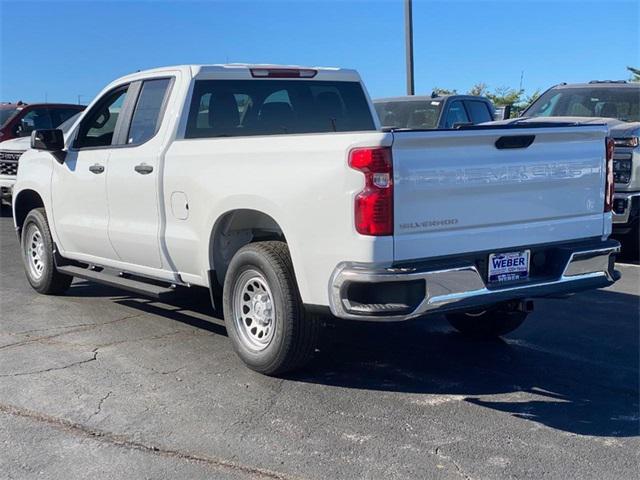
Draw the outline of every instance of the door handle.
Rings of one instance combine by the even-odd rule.
[[[151,173],[153,171],[153,167],[152,165],[148,165],[144,163],[135,166],[134,169],[137,172],[144,175]]]
[[[93,165],[91,165],[88,170],[95,174],[99,174],[103,173],[105,169],[104,166],[97,163]]]

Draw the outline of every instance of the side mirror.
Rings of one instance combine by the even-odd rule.
[[[53,152],[58,152],[64,150],[64,138],[62,130],[58,129],[42,129],[38,130],[34,130],[31,134],[31,148],[38,150],[43,150]]]

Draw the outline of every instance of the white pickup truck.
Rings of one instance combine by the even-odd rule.
[[[14,192],[13,211],[28,280],[42,294],[60,294],[68,289],[74,276],[161,298],[182,287],[207,286],[216,304],[221,298],[227,330],[236,352],[250,368],[273,376],[303,365],[313,354],[323,315],[353,320],[400,321],[442,312],[462,332],[483,335],[502,335],[521,325],[535,297],[556,296],[612,284],[619,276],[612,263],[620,244],[608,239],[612,222],[612,147],[605,125],[588,125],[520,123],[507,126],[476,126],[455,130],[383,131],[358,74],[354,70],[255,65],[191,65],[143,71],[115,80],[98,95],[65,137],[60,130],[36,130],[32,135],[32,148],[23,155]]]

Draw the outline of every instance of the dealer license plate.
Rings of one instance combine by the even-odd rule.
[[[505,282],[525,279],[529,277],[530,250],[523,250],[525,251],[490,254],[489,258],[488,275],[488,279],[490,283],[497,282]]]

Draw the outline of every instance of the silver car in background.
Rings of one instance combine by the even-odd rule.
[[[521,117],[552,117],[580,123],[606,123],[615,142],[614,159],[614,179],[615,183],[614,210],[614,234],[629,236],[625,243],[629,243],[629,248],[637,252],[639,239],[640,179],[640,83],[621,81],[593,81],[582,84],[569,84],[563,83],[550,88],[525,110]]]

